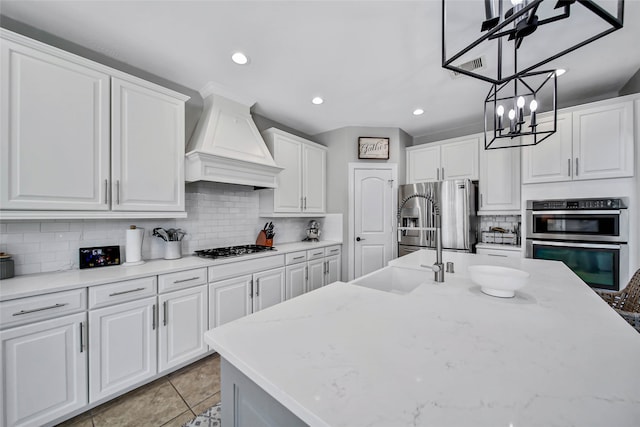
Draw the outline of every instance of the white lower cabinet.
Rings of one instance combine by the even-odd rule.
[[[0,424],[7,427],[42,425],[86,405],[88,401],[87,390],[86,312],[75,314],[5,330],[0,332],[0,340],[2,344],[2,360],[3,366],[0,372],[0,382],[2,386],[2,411],[0,418]]]
[[[158,297],[158,306],[160,310],[158,344],[158,367],[161,372],[208,352],[208,347],[203,338],[208,323],[207,314],[207,287],[204,285],[196,287],[163,294]]]
[[[286,264],[286,299],[291,298],[340,280],[341,264],[341,245],[335,245],[329,247],[291,253],[287,255]]]
[[[286,266],[285,271],[285,282],[286,286],[285,295],[286,299],[294,298],[307,292],[307,267],[306,262],[299,262],[301,263]]]
[[[281,267],[271,270],[210,283],[209,288],[209,327],[213,328],[276,304],[285,300],[285,268]]]
[[[341,259],[340,255],[330,256],[325,258],[326,267],[325,280],[325,284],[330,284],[340,280],[341,278]]]
[[[324,258],[319,259],[312,260],[307,262],[308,270],[308,291],[316,290],[325,285],[325,276],[326,266]]]
[[[157,370],[156,296],[89,311],[89,346],[90,350],[89,365],[89,388],[90,402],[94,402],[145,380],[155,375]]]

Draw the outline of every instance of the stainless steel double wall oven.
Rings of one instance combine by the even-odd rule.
[[[562,261],[570,268],[586,283],[592,287],[615,291],[620,289],[621,276],[626,278],[629,263],[628,246],[629,219],[628,214],[628,198],[611,198],[609,199],[580,199],[527,201],[526,210],[526,256],[532,258]]]

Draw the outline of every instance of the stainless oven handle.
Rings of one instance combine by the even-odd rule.
[[[563,215],[570,214],[577,215],[575,214],[584,215],[592,215],[613,214],[620,215],[622,211],[618,210],[550,210],[548,211],[531,211],[531,215]]]
[[[530,240],[529,242],[534,245],[543,245],[548,246],[567,247],[589,248],[600,249],[620,249],[622,245],[618,244],[600,244],[588,243],[566,242],[545,241],[537,240]]]

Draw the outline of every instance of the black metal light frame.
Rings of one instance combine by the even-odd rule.
[[[493,84],[485,100],[484,111],[485,150],[532,146],[542,142],[556,132],[557,118],[557,79],[555,75],[555,69],[522,74],[506,82]],[[506,104],[512,103],[519,96],[528,96],[539,99],[538,94],[551,82],[553,93],[552,98],[553,128],[545,130],[537,130],[536,112],[530,114],[528,122],[523,117],[517,116],[516,131],[503,132],[503,127],[495,113],[499,101],[510,101]],[[546,76],[540,85],[531,85],[526,79],[539,77]],[[500,92],[506,90],[510,85],[514,85],[514,95],[501,96]],[[519,139],[510,145],[499,146],[496,141],[507,139],[514,141],[515,137]],[[493,132],[488,126],[490,119],[493,123]],[[518,86],[525,88],[524,92],[518,92]],[[492,112],[488,114],[490,104],[493,106]],[[523,125],[531,130],[522,131]],[[493,135],[490,141],[488,136],[492,131]],[[523,137],[529,137],[523,143]]]
[[[511,14],[500,23],[499,20],[503,15],[501,0],[497,19],[488,19],[480,25],[483,34],[470,44],[447,59],[447,54],[445,37],[446,33],[446,6],[447,0],[442,0],[442,67],[465,75],[492,83],[501,83],[511,80],[519,74],[526,73],[609,34],[623,27],[623,20],[624,0],[618,0],[617,7],[617,17],[612,15],[592,0],[532,0],[520,10]],[[517,38],[516,29],[506,29],[507,26],[519,20],[528,18],[527,14],[536,10],[543,1],[556,1],[556,8],[563,9],[560,14],[538,21],[537,26],[543,25],[570,17],[570,9],[576,3],[580,4],[608,23],[611,27],[579,43],[540,61],[521,70],[514,70],[513,74],[506,76],[502,76],[502,38],[508,35],[510,39]],[[493,78],[455,66],[453,63],[484,41],[498,39],[498,77]],[[515,41],[517,50],[522,38],[529,34],[524,34],[520,39]]]

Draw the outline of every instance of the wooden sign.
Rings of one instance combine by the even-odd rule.
[[[389,159],[389,138],[373,137],[360,137],[358,143],[358,159]]]

